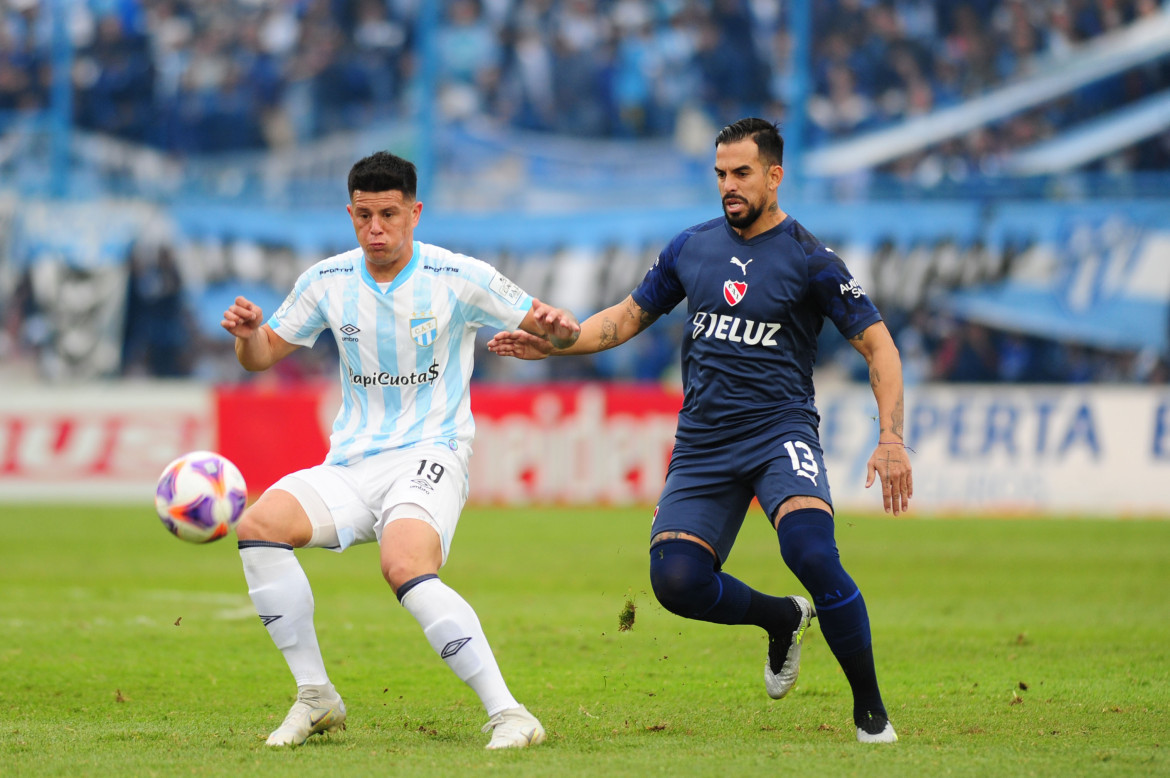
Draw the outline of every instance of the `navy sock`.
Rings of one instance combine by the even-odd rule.
[[[793,603],[787,597],[773,597],[756,591],[729,574],[716,570],[715,557],[704,548],[687,540],[670,540],[654,545],[651,550],[650,578],[654,592],[663,607],[675,614],[688,618],[722,624],[749,624],[759,626],[770,632],[781,629],[797,617]]]
[[[856,654],[838,658],[843,671],[851,687],[854,699],[854,722],[860,727],[867,713],[879,713],[884,716],[886,712],[877,682],[872,646]]]
[[[793,572],[813,597],[816,608],[819,627],[829,647],[841,665],[854,693],[855,710],[883,710],[874,667],[869,619],[864,600],[857,586],[841,565],[834,537],[833,518],[828,512],[817,509],[802,509],[790,513],[781,519],[777,532],[783,558]]]

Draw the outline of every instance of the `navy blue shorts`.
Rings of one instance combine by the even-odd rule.
[[[685,532],[701,538],[714,548],[721,564],[727,559],[753,498],[757,497],[770,523],[781,503],[792,496],[814,496],[832,504],[817,428],[814,422],[787,421],[782,425],[756,436],[697,448],[675,443],[663,491],[655,511],[650,537],[665,531]]]

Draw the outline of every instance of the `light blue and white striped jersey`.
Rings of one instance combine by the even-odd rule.
[[[476,329],[484,325],[499,329],[516,329],[532,305],[531,297],[485,262],[415,240],[411,260],[384,292],[369,274],[360,248],[323,260],[305,271],[268,324],[284,341],[310,347],[325,329],[331,330],[339,347],[343,402],[333,426],[326,464],[349,464],[383,451],[440,444],[467,457],[475,428],[470,409],[469,384],[473,366]]]

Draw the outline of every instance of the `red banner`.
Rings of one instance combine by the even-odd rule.
[[[478,502],[515,503],[532,502],[654,502],[665,477],[681,395],[655,386],[625,385],[506,386],[478,384],[472,387],[472,406],[477,426],[471,462],[471,500]],[[223,387],[216,392],[218,450],[238,465],[255,495],[288,472],[322,462],[327,452],[329,430],[339,403],[336,387],[331,384],[270,387]]]
[[[576,386],[555,385],[530,387],[472,386],[472,406],[477,425],[471,468],[471,501],[506,504],[551,502],[558,503],[654,503],[660,493],[673,443],[677,415],[683,395],[651,385],[588,384]]]
[[[245,478],[251,493],[257,495],[281,477],[293,471],[322,463],[328,450],[328,432],[337,407],[334,385],[301,384],[292,386],[259,384],[254,386],[227,386],[216,389],[216,401],[218,451],[236,464]]]

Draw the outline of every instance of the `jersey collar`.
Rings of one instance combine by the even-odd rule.
[[[724,223],[725,229],[730,237],[737,242],[746,245],[754,245],[769,239],[786,231],[794,221],[794,217],[790,214],[786,214],[785,218],[780,223],[766,231],[747,240],[743,239],[731,226],[724,216]]]
[[[387,288],[385,294],[390,294],[405,282],[414,271],[417,266],[421,252],[419,241],[413,241],[411,258]],[[369,271],[363,253],[361,264],[361,274],[364,283],[377,294],[383,294],[381,287],[372,277]]]

